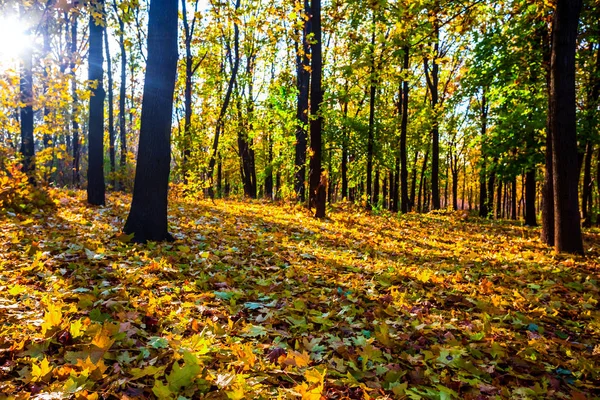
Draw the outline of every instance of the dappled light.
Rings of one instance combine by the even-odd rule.
[[[83,191],[51,191],[57,210],[40,211],[31,216],[3,216],[3,260],[0,311],[4,322],[0,358],[5,378],[0,383],[0,392],[81,393],[145,398],[165,392],[190,398],[213,392],[218,398],[293,398],[316,390],[327,398],[381,398],[441,396],[465,398],[530,396],[575,398],[597,387],[600,328],[597,308],[599,267],[595,258],[559,257],[539,242],[537,230],[508,223],[463,219],[452,211],[421,216],[372,215],[346,203],[332,209],[327,220],[314,220],[306,210],[294,205],[259,202],[172,200],[170,224],[176,243],[134,245],[119,231],[129,200],[125,195],[109,195],[110,207],[86,208]],[[592,255],[600,255],[600,234],[591,231],[584,240]]]

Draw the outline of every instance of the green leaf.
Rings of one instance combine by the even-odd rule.
[[[168,346],[168,340],[164,338],[154,336],[149,338],[148,345],[154,348],[154,349],[167,348]]]
[[[155,380],[155,383],[153,389],[152,387],[152,391],[156,397],[160,400],[164,400],[171,399],[173,394],[169,387],[164,385],[161,380]]]
[[[167,380],[169,387],[174,393],[179,392],[182,388],[190,385],[201,370],[198,359],[190,352],[185,352],[183,357],[184,359],[184,366],[181,368],[178,362],[174,363],[171,373],[168,375]]]

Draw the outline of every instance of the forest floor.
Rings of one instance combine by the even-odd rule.
[[[56,207],[27,214],[0,214],[0,399],[106,398],[213,399],[361,399],[380,398],[437,399],[538,398],[591,399],[600,397],[600,322],[598,281],[600,274],[600,231],[585,231],[586,258],[557,255],[538,241],[539,229],[523,227],[516,223],[461,218],[453,213],[395,215],[367,213],[345,203],[334,207],[326,220],[315,220],[300,206],[260,202],[171,200],[170,223],[177,242],[133,246],[119,231],[128,212],[129,196],[109,194],[107,207],[87,207],[81,191],[56,190],[51,193]]]

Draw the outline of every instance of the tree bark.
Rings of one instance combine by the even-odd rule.
[[[208,180],[210,184],[209,191],[212,198],[212,190],[214,169],[217,155],[220,136],[224,128],[224,119],[229,106],[234,85],[235,85],[239,68],[239,25],[234,21],[234,61],[224,100],[217,120],[215,134],[213,141],[211,159],[210,157],[207,175]],[[236,12],[240,6],[240,0],[236,0],[235,8]]]
[[[528,226],[537,226],[535,202],[536,202],[536,172],[534,168],[530,168],[526,173],[525,180],[525,224]]]
[[[408,83],[408,79],[405,75],[403,82],[402,97],[401,101],[402,105],[401,135],[400,142],[400,181],[401,203],[400,208],[402,213],[407,213],[409,210],[408,183],[407,149],[406,147],[408,124],[409,87]],[[404,46],[403,72],[407,73],[410,67],[409,46]]]
[[[127,59],[124,36],[125,24],[118,12],[118,8],[115,0],[113,2],[113,8],[119,24],[119,31],[118,38],[120,50],[120,60],[121,64],[119,98],[119,128],[120,150],[120,161],[119,159],[120,175],[118,181],[118,186],[124,189],[123,175],[124,177],[127,158],[126,116],[125,106],[126,102],[126,81]]]
[[[130,212],[124,228],[125,233],[134,235],[133,240],[137,242],[173,240],[168,231],[167,208],[168,203],[167,199],[171,157],[170,151],[173,98],[177,67],[178,51],[177,35],[178,15],[178,0],[151,0],[150,5],[148,25],[148,54],[143,93],[140,138],[132,203]]]
[[[34,131],[33,96],[33,78],[32,63],[33,53],[32,49],[29,45],[23,52],[22,57],[22,63],[20,79],[20,101],[25,105],[20,108],[20,125],[21,141],[20,152],[23,158],[22,163],[22,171],[28,174],[30,184],[35,182],[34,174],[35,169]]]
[[[311,20],[310,18],[304,22],[302,34],[302,49],[296,42],[296,49],[297,87],[298,91],[296,116],[298,123],[296,130],[295,159],[295,169],[296,167],[294,188],[297,198],[301,202],[306,201],[305,191],[306,169],[307,132],[308,120],[310,72],[308,67],[310,63],[309,59],[310,47],[308,40],[308,35],[311,31]],[[304,5],[304,11],[310,15],[308,0],[301,0]]]
[[[108,89],[107,91],[108,95],[108,123],[109,145],[109,155],[112,179],[113,183],[113,188],[115,188],[117,183],[116,178],[115,132],[114,125],[113,90],[113,83],[111,59],[109,47],[108,34],[106,26],[104,29],[104,44],[106,55],[107,67]]]
[[[552,117],[552,163],[553,167],[555,250],[559,252],[565,252],[583,254],[583,246],[580,222],[578,192],[577,142],[576,119],[575,64],[576,43],[579,17],[582,0],[558,0],[553,20],[551,69],[551,83],[550,110]]]
[[[321,104],[323,100],[322,85],[322,44],[321,21],[321,4],[320,0],[311,0],[311,10],[312,30],[314,43],[312,47],[311,74],[311,83],[310,106],[311,115],[310,128],[310,141],[311,151],[309,181],[310,185],[310,205],[315,207],[315,218],[325,218],[326,196],[326,179],[324,179],[324,172],[321,167],[322,157],[322,130],[323,118],[320,112]]]
[[[88,158],[87,187],[87,202],[92,205],[105,205],[104,156],[104,107],[105,91],[103,85],[103,27],[104,21],[103,0],[98,0],[91,4],[102,17],[96,18],[92,12],[89,19],[89,58],[88,79],[92,84],[91,95],[89,106]]]
[[[376,83],[375,37],[376,33],[376,27],[375,12],[373,9],[372,24],[371,47],[371,61],[369,89],[369,118],[368,129],[367,152],[366,179],[366,209],[371,210],[373,206],[373,197],[372,178],[373,170],[375,122],[375,106],[377,90]]]

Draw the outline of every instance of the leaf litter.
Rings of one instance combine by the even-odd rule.
[[[315,220],[300,206],[262,202],[171,200],[170,225],[177,242],[134,245],[119,231],[127,212],[128,196],[112,193],[107,207],[86,207],[82,191],[52,190],[56,208],[23,215],[8,213],[1,216],[0,321],[0,399],[52,398],[265,399],[376,399],[597,398],[600,394],[600,327],[598,279],[599,230],[586,231],[587,258],[556,255],[538,241],[539,231],[504,221],[465,220],[449,212],[415,215],[370,214],[344,203],[333,208],[329,220]]]

